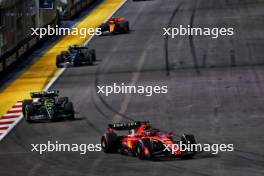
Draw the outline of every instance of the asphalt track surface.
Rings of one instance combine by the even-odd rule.
[[[73,176],[95,175],[99,176],[120,175],[220,175],[259,176],[264,175],[264,140],[263,136],[264,92],[263,48],[264,40],[264,2],[251,0],[244,1],[226,0],[152,0],[154,1],[135,2],[129,1],[114,15],[128,18],[132,29],[130,34],[96,37],[91,42],[91,46],[96,48],[98,60],[94,66],[88,67],[69,68],[54,85],[53,89],[59,89],[63,95],[69,96],[74,103],[78,120],[53,123],[46,123],[28,124],[24,122],[20,123],[0,144],[0,175],[11,176],[15,175],[28,176]],[[193,133],[200,143],[234,143],[235,152],[223,152],[217,155],[203,153],[190,160],[141,161],[136,158],[114,154],[107,155],[102,152],[89,152],[85,155],[67,152],[53,152],[42,155],[30,151],[32,143],[45,143],[49,140],[65,143],[98,143],[109,122],[127,122],[131,120],[149,120],[155,126],[165,130],[172,130],[175,134],[188,133]],[[186,25],[215,27],[232,26],[235,30],[235,36],[213,39],[205,37],[178,37],[174,39],[164,39],[162,27],[181,25]],[[96,86],[112,84],[114,82],[119,83],[123,82],[140,85],[168,85],[170,91],[165,95],[154,95],[150,97],[139,95],[117,95],[105,96],[96,94]],[[169,60],[169,70],[166,70],[166,60]]]

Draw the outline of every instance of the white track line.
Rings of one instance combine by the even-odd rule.
[[[0,128],[4,127],[8,127],[8,128],[13,125],[11,124],[0,124]]]
[[[22,107],[18,107],[20,108],[13,108],[9,109],[9,113],[11,111],[22,111]]]
[[[140,76],[140,72],[142,69],[146,59],[147,52],[146,49],[140,58],[139,63],[137,65],[137,71],[132,73],[134,74],[133,75],[130,81],[130,86],[135,86]],[[124,114],[127,110],[129,104],[132,97],[132,94],[126,94],[125,97],[122,102],[121,105],[119,112],[120,114]],[[122,118],[119,114],[115,114],[113,118],[113,123],[121,122]]]
[[[22,116],[23,115],[19,116],[13,124],[6,130],[5,131],[4,133],[0,135],[0,142],[14,127],[22,120]]]
[[[22,113],[19,113],[19,116],[17,118],[5,119],[1,119],[0,123],[1,122],[4,122],[6,120],[11,120],[15,121],[11,124],[5,124],[2,126],[8,126],[10,127],[6,130],[3,131],[5,132],[0,135],[0,141],[15,127],[22,119],[23,118]],[[7,114],[5,115],[3,116],[5,116],[9,115]],[[16,114],[18,114],[17,112]]]
[[[22,112],[18,112],[20,113],[8,113],[2,116],[3,117],[16,116],[18,116],[22,115]]]
[[[17,119],[15,118],[12,118],[8,119],[2,119],[1,118],[0,123],[3,122],[13,122]]]
[[[14,105],[15,106],[22,106],[22,102],[19,102]]]

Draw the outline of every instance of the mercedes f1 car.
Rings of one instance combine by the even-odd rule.
[[[99,27],[101,30],[103,36],[106,33],[118,34],[121,33],[128,33],[130,30],[129,26],[129,22],[123,18],[112,18],[108,19],[105,23],[102,23]]]
[[[59,69],[60,68],[66,65],[80,66],[83,65],[92,65],[95,60],[96,62],[96,57],[95,50],[93,49],[89,49],[88,47],[84,46],[72,45],[71,47],[70,45],[68,51],[62,51],[56,58],[56,65]]]
[[[171,132],[161,133],[159,130],[152,127],[149,122],[134,122],[132,123],[125,123],[109,124],[108,132],[104,134],[101,138],[101,142],[102,150],[106,153],[118,153],[136,156],[140,159],[153,159],[164,156],[174,156],[182,158],[191,157],[197,153],[195,151],[187,150],[182,151],[180,148],[174,148],[181,143],[184,144],[196,144],[196,141],[193,135],[183,134],[179,141],[175,141],[173,136]],[[122,135],[124,134],[118,135],[118,133],[125,130],[130,132],[126,135]]]
[[[58,91],[45,91],[41,92],[34,92],[30,93],[32,99],[22,101],[22,111],[26,121],[31,122],[43,120],[53,120],[70,119],[74,119],[74,110],[72,102],[69,101],[68,97],[58,97],[59,93]]]

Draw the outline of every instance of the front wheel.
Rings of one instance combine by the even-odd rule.
[[[143,140],[139,141],[136,147],[136,155],[139,159],[144,160],[151,159],[152,155],[151,157],[151,147],[150,140],[148,139],[141,139]]]
[[[25,108],[25,113],[24,117],[25,115],[25,119],[28,123],[32,123],[33,121],[31,117],[34,113],[34,109],[31,105],[27,105]]]
[[[195,135],[189,134],[183,134],[181,138],[182,145],[183,144],[187,145],[190,144],[197,144],[196,140],[194,136]],[[184,151],[181,157],[184,159],[186,158],[190,158],[194,156],[194,155],[198,152],[193,149],[186,151]]]
[[[70,119],[74,119],[75,118],[74,113],[74,108],[72,102],[67,102],[64,107],[65,112],[68,114]]]
[[[130,29],[129,27],[129,23],[127,23],[127,25],[125,27],[125,33],[129,33]]]

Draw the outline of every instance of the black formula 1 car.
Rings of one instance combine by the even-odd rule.
[[[59,93],[58,91],[45,91],[41,92],[34,92],[30,93],[32,99],[22,101],[22,111],[26,121],[29,122],[39,121],[44,120],[52,120],[57,121],[55,120],[70,119],[74,119],[74,108],[72,102],[69,101],[68,97],[58,97]]]
[[[62,51],[56,58],[56,65],[59,69],[60,68],[66,65],[78,66],[85,65],[92,65],[95,60],[96,62],[96,57],[95,50],[93,49],[89,49],[89,47],[84,46],[72,45],[71,47],[70,45],[68,51]]]
[[[149,122],[134,122],[130,123],[125,123],[109,124],[108,132],[104,134],[101,138],[101,144],[102,148],[105,153],[118,153],[136,156],[140,159],[156,159],[159,157],[166,156],[178,157],[182,158],[191,157],[195,155],[197,151],[190,149],[186,150],[182,150],[178,145],[189,144],[196,144],[196,141],[193,135],[189,134],[183,134],[179,141],[175,141],[173,136],[171,132],[161,133],[159,130],[152,127]],[[120,131],[129,131],[129,134],[120,134],[119,135]]]
[[[118,34],[121,33],[128,33],[130,30],[129,26],[129,22],[123,18],[112,18],[108,19],[105,23],[102,23],[99,27],[101,30],[103,36],[106,33]]]

